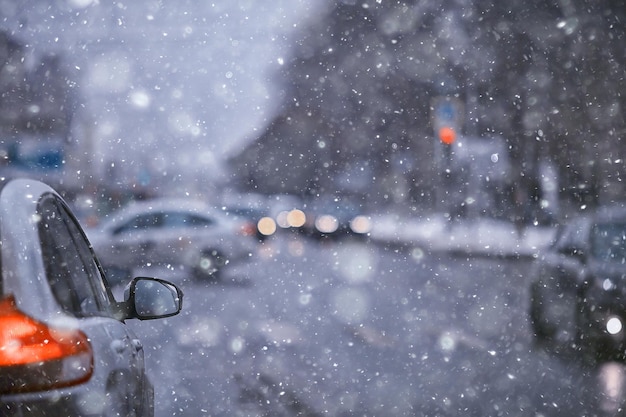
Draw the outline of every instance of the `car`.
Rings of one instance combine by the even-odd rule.
[[[270,208],[268,196],[256,193],[242,193],[236,190],[230,189],[224,189],[221,194],[216,205],[220,207],[221,211],[229,217],[237,221],[241,222],[241,230],[243,234],[255,236],[257,240],[261,242],[274,235],[277,230],[277,225],[275,220],[270,213]]]
[[[242,222],[240,229],[242,234],[246,235],[255,236],[259,241],[263,241],[274,234],[276,231],[276,223],[263,209],[242,205],[226,205],[222,207],[223,212],[229,217],[235,220]]]
[[[91,232],[92,242],[105,268],[123,272],[115,274],[122,278],[132,273],[133,269],[154,264],[181,266],[197,279],[218,280],[226,266],[249,261],[258,243],[247,231],[240,220],[232,218],[202,201],[193,199],[167,198],[158,198],[149,200],[134,202],[113,213],[102,221],[97,230]]]
[[[300,197],[290,194],[274,194],[268,196],[267,201],[269,215],[274,220],[278,230],[296,232],[300,232],[305,222],[305,215],[302,209],[303,209],[304,204]]]
[[[303,228],[304,233],[315,238],[326,238],[330,237],[337,238],[345,236],[367,237],[371,231],[371,218],[363,213],[360,205],[352,201],[347,198],[334,196],[321,196],[309,201],[306,205],[304,209],[305,222]]]
[[[257,239],[262,241],[282,231],[300,231],[305,221],[302,209],[303,204],[299,198],[293,195],[285,194],[260,195],[256,194],[242,195],[235,193],[224,195],[221,208],[230,218],[242,220],[242,229],[248,234],[256,235]]]
[[[118,302],[113,296],[111,288],[84,232],[65,202],[52,188],[36,180],[16,179],[3,184],[0,193],[0,253],[2,264],[0,279],[0,415],[5,416],[152,416],[154,389],[145,372],[142,343],[124,321],[131,319],[147,320],[173,316],[181,312],[183,293],[176,285],[156,278],[137,277],[126,287],[124,301]]]
[[[577,346],[587,358],[626,360],[626,208],[622,205],[603,207],[570,220],[560,229],[553,245],[537,259],[532,269],[533,280],[530,289],[530,317],[533,333],[539,342],[566,343]]]

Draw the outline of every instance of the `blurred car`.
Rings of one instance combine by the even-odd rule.
[[[233,219],[241,222],[240,231],[245,235],[254,236],[261,242],[276,232],[276,223],[264,210],[257,208],[246,206],[239,206],[227,205],[222,207],[223,212],[229,217]]]
[[[296,196],[288,194],[275,194],[268,196],[267,200],[268,212],[270,218],[274,221],[277,230],[290,231],[300,231],[305,222],[305,216],[302,209],[304,205],[300,198]],[[270,225],[272,224],[268,221]]]
[[[356,236],[363,237],[368,236],[371,231],[371,219],[361,211],[361,207],[348,199],[334,196],[317,198],[311,201],[305,206],[304,211],[305,220],[303,228],[304,232],[313,237],[327,237]]]
[[[530,293],[530,317],[534,333],[539,341],[571,342],[580,347],[588,357],[599,358],[626,359],[626,339],[625,335],[626,313],[626,207],[620,206],[603,207],[595,212],[572,220],[562,227],[555,242],[546,253],[539,257],[533,269],[533,280]]]
[[[197,278],[206,279],[219,279],[221,271],[228,265],[249,260],[258,242],[246,233],[241,221],[232,218],[200,201],[181,199],[155,199],[146,201],[135,202],[114,213],[102,222],[99,228],[91,236],[94,247],[105,268],[130,271],[134,268],[152,264],[183,266]]]
[[[125,324],[124,320],[136,318],[143,320],[173,316],[181,310],[182,292],[173,284],[153,278],[135,278],[126,289],[124,301],[118,302],[114,299],[105,276],[80,226],[62,198],[47,185],[31,180],[15,180],[7,183],[0,192],[0,231],[2,270],[0,277],[0,415],[5,416],[89,416],[116,415],[151,416],[153,412],[153,388],[144,371],[143,344]]]
[[[275,194],[262,197],[256,195],[256,201],[252,204],[245,205],[237,204],[225,205],[224,210],[233,216],[248,219],[250,229],[256,230],[257,237],[261,240],[273,235],[280,231],[300,231],[305,222],[305,215],[302,209],[303,205],[302,201],[296,196],[287,194]]]

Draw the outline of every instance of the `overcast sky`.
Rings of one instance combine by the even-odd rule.
[[[242,0],[178,0],[174,1],[152,0],[113,2],[102,0],[12,1],[0,0],[1,25],[27,44],[33,59],[51,51],[66,52],[72,77],[80,88],[84,109],[80,118],[88,127],[88,135],[94,138],[93,152],[103,157],[92,162],[100,169],[112,160],[124,167],[125,176],[147,171],[198,176],[215,173],[224,157],[238,150],[269,122],[281,98],[278,86],[272,80],[272,76],[289,55],[289,36],[310,17],[318,14],[325,0],[274,0],[270,1]]]

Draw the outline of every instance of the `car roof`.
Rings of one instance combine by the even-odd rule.
[[[181,198],[154,198],[156,199],[144,200],[137,200],[130,203],[126,206],[122,208],[122,210],[143,211],[157,211],[174,210],[199,212],[210,211],[214,209],[202,200]]]
[[[586,236],[594,224],[612,222],[617,221],[622,222],[626,222],[626,204],[622,203],[612,203],[582,212],[575,213],[565,217],[563,221],[559,222],[557,233],[554,242],[556,246],[565,234],[572,233],[573,230],[577,230],[585,236]]]
[[[101,225],[104,229],[119,222],[141,213],[171,211],[182,212],[186,212],[225,219],[224,214],[220,211],[201,200],[182,198],[154,198],[156,199],[134,201],[119,209],[105,216]]]
[[[600,221],[601,222],[615,220],[626,220],[626,202],[621,203],[617,202],[600,206],[582,211],[571,213],[565,217],[561,224],[564,225],[570,224],[575,222],[580,223],[590,222],[591,223]]]
[[[614,203],[614,204],[603,206],[598,208],[594,213],[594,218],[596,222],[599,221],[601,222],[618,220],[622,221],[626,221],[626,203]]]

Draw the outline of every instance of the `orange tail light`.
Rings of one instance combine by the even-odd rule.
[[[240,227],[240,234],[244,236],[253,236],[255,235],[257,231],[256,226],[254,223],[250,223],[248,222],[246,223]]]
[[[86,335],[78,329],[53,328],[28,316],[19,310],[12,295],[0,300],[0,394],[5,394],[43,390],[74,385],[88,380],[93,372],[93,351]]]

